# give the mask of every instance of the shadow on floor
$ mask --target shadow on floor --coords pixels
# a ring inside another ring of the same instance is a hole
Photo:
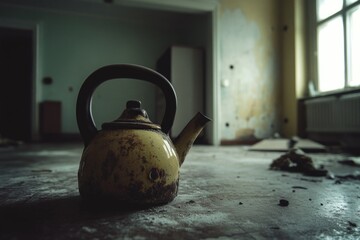
[[[144,210],[144,207],[122,204],[115,205],[111,203],[87,203],[81,200],[80,196],[71,196],[71,197],[55,199],[46,199],[28,203],[4,204],[0,207],[0,237],[10,233],[12,237],[15,232],[18,237],[24,236],[34,235],[46,232],[50,232],[53,234],[57,231],[61,231],[61,226],[65,225],[69,226],[101,219],[116,218],[123,219],[135,212],[142,210]]]

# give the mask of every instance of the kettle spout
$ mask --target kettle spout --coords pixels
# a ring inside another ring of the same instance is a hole
[[[181,132],[178,137],[174,140],[174,145],[176,149],[177,153],[179,157],[179,165],[181,166],[184,161],[187,154],[189,150],[192,146],[194,142],[204,127],[207,122],[211,121],[212,120],[199,112],[195,116],[186,126]]]

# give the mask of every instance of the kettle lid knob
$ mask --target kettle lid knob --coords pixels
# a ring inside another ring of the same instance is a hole
[[[147,121],[145,122],[150,122],[147,112],[143,109],[141,107],[141,101],[137,100],[128,100],[126,104],[126,108],[123,113],[119,118],[128,119],[134,118],[135,119],[139,117],[143,117],[145,119],[141,119]]]
[[[127,109],[136,108],[141,108],[141,101],[135,100],[129,100],[128,102],[127,100],[126,107]]]

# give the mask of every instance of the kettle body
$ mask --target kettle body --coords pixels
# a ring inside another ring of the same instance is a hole
[[[158,132],[140,129],[126,129],[122,130],[104,130],[99,132],[84,151],[81,160],[78,174],[79,190],[82,196],[88,199],[99,198],[115,199],[138,204],[153,205],[166,203],[172,201],[176,196],[178,191],[179,175],[179,163],[177,153],[172,149],[175,149],[171,141],[167,135]]]

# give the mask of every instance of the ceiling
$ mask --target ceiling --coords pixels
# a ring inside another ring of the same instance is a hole
[[[23,6],[43,8],[52,9],[73,10],[90,11],[94,11],[94,9],[98,11],[104,11],[104,9],[113,10],[127,8],[148,9],[164,11],[169,11],[181,13],[195,13],[210,12],[216,7],[218,0],[53,0],[49,1],[39,0],[0,0],[0,3],[11,5],[19,5]]]
[[[160,10],[174,11],[179,12],[185,12],[189,13],[204,12],[212,11],[215,7],[217,3],[217,0],[81,0],[83,1],[96,2],[100,3],[109,2],[108,4],[129,6],[133,7],[148,8]]]

